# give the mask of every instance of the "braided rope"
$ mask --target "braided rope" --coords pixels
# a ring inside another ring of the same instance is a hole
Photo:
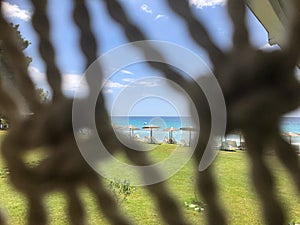
[[[263,154],[264,148],[263,143],[259,140],[260,136],[255,135],[253,133],[249,134],[245,134],[245,138],[247,139],[247,146],[249,149],[249,155],[251,162],[251,171],[252,179],[258,195],[262,203],[262,207],[264,211],[265,221],[266,219],[266,224],[273,224],[277,225],[286,223],[286,216],[276,196],[274,188],[274,182],[273,175],[270,170],[266,165],[263,158]]]
[[[97,54],[97,43],[90,26],[90,20],[88,11],[85,4],[85,1],[81,0],[75,0],[74,15],[74,20],[80,31],[81,37],[81,48],[83,53],[85,54],[87,66],[91,64],[96,60]],[[128,225],[129,223],[126,218],[123,217],[119,211],[117,203],[110,195],[105,189],[101,181],[101,176],[97,183],[93,183],[89,184],[90,189],[94,192],[98,203],[101,208],[103,212],[107,217],[113,225],[114,224]],[[110,123],[107,123],[106,126],[102,126],[104,121],[109,121],[106,111],[104,107],[103,98],[101,92],[99,98],[97,99],[101,99],[101,102],[97,104],[96,108],[100,108],[98,115],[100,119],[98,123],[106,130],[109,136],[116,134],[112,131]],[[93,80],[86,79],[90,87],[92,86]],[[98,71],[102,72],[101,65],[98,65],[99,67]],[[114,145],[109,145],[113,148],[114,148]]]
[[[228,12],[229,14],[233,23],[234,30],[233,41],[234,44],[236,48],[240,48],[244,46],[248,46],[249,44],[249,40],[248,31],[245,24],[245,19],[246,10],[245,1],[236,1],[230,0],[227,2]]]
[[[176,13],[183,18],[187,25],[189,29],[191,37],[202,47],[205,49],[214,65],[217,65],[224,60],[224,55],[221,50],[217,47],[206,30],[203,24],[194,17],[192,12],[187,1],[176,0],[172,1],[173,0],[168,0],[169,5],[175,13]]]
[[[299,26],[300,28],[300,6],[299,1],[294,0],[292,1],[293,3],[294,9],[292,13],[290,24],[289,34],[287,40],[286,45],[283,46],[283,51],[285,51],[286,50],[288,55],[290,55],[289,59],[289,63],[292,65],[298,63],[298,68],[300,65],[300,52],[299,50],[300,46],[299,42],[300,36]]]
[[[48,18],[46,13],[47,5],[47,0],[40,1],[38,0],[33,0],[32,3],[36,9],[34,12],[32,19],[32,23],[39,36],[40,43],[39,44],[39,51],[42,57],[46,64],[47,68],[46,74],[47,76],[47,80],[53,92],[53,100],[61,99],[63,96],[61,88],[61,80],[62,82],[61,74],[56,64],[55,59],[55,50],[49,38],[50,34],[50,26]]]
[[[88,11],[84,0],[75,0],[74,3],[74,12],[73,14],[74,20],[76,24],[80,30],[81,34],[80,42],[81,48],[85,56],[87,61],[86,63],[87,67],[93,63],[96,60],[97,56],[97,45],[96,40],[92,32],[90,24],[90,19]]]
[[[78,190],[83,184],[94,194],[98,205],[111,224],[122,225],[132,224],[122,215],[117,204],[105,187],[102,179],[85,162],[77,148],[72,129],[72,101],[62,97],[61,86],[61,74],[55,62],[55,52],[49,38],[50,26],[46,15],[47,1],[32,0],[35,10],[32,23],[40,39],[40,52],[47,65],[47,77],[54,94],[53,104],[42,107],[35,97],[34,86],[28,75],[24,56],[16,44],[11,29],[0,12],[0,38],[4,43],[11,66],[13,58],[16,63],[14,70],[18,87],[35,114],[33,118],[18,119],[17,105],[0,85],[0,103],[9,106],[5,109],[12,115],[13,126],[2,144],[2,154],[10,170],[10,180],[17,189],[25,195],[28,201],[28,224],[35,225],[48,224],[48,218],[43,200],[46,193],[56,190],[62,191],[66,195],[69,220],[73,224],[86,224],[86,215]],[[170,7],[185,21],[194,40],[208,52],[224,94],[228,109],[228,132],[239,128],[245,136],[251,167],[251,177],[262,205],[266,224],[272,225],[286,224],[286,214],[277,198],[272,170],[267,168],[264,158],[266,145],[271,142],[279,159],[291,175],[300,193],[300,168],[297,156],[293,149],[279,134],[279,119],[281,115],[299,106],[300,102],[299,90],[300,86],[293,73],[296,62],[299,60],[300,14],[296,11],[288,44],[283,51],[266,53],[252,49],[249,45],[248,31],[245,26],[245,8],[244,1],[228,0],[228,11],[234,25],[233,50],[227,53],[222,52],[213,42],[203,25],[193,15],[186,1],[168,0]],[[207,101],[203,93],[193,81],[188,81],[178,73],[168,66],[154,63],[149,64],[163,73],[166,78],[173,80],[186,89],[195,103],[204,128],[194,156],[197,168],[207,141],[210,128],[210,119]],[[144,152],[136,152],[122,145],[116,137],[111,127],[109,118],[105,109],[103,97],[100,93],[96,108],[98,133],[110,152],[123,151],[132,163],[142,166],[152,164]],[[196,173],[198,190],[202,195],[208,206],[207,218],[209,224],[228,224],[217,195],[217,186],[211,168],[205,171]],[[82,52],[85,56],[87,68],[97,57],[97,43],[90,24],[89,13],[84,0],[74,0],[73,16],[81,35],[80,43]],[[155,199],[162,218],[167,224],[178,225],[188,224],[184,219],[180,209],[164,183],[146,186]],[[106,6],[110,16],[121,25],[129,41],[145,40],[146,36],[141,31],[129,18],[119,2],[115,0],[105,0]],[[46,147],[48,157],[32,168],[25,164],[22,156],[34,148]],[[151,54],[155,54],[159,59],[164,59],[158,50],[152,48]],[[3,217],[0,213],[0,224],[6,224]],[[296,8],[299,9],[299,2],[294,0]],[[152,173],[159,176],[159,171],[153,170]],[[31,127],[31,132],[26,132],[27,127]],[[92,80],[88,80],[88,84],[92,87]],[[142,174],[143,178],[147,180],[147,174]],[[55,124],[59,119],[60,125]]]
[[[89,186],[96,196],[101,196],[101,206],[109,204],[116,207],[116,203],[112,198],[107,196],[107,192],[103,191],[100,184],[98,175],[89,168],[78,151],[76,145],[73,135],[71,120],[72,101],[67,99],[61,99],[35,113],[34,118],[19,123],[16,129],[12,129],[7,136],[3,143],[2,150],[3,155],[6,160],[11,172],[10,178],[13,184],[17,187],[19,191],[23,192],[29,201],[28,224],[48,224],[47,215],[43,201],[44,195],[48,192],[58,188],[64,190],[68,199],[68,209],[70,221],[74,224],[85,224],[84,214],[82,203],[77,194],[77,188],[80,183],[84,183]],[[36,147],[41,147],[46,146],[51,149],[47,158],[34,168],[29,168],[24,162],[21,157],[22,154]],[[110,211],[102,207],[103,212],[107,214],[113,224],[130,224],[116,210]],[[41,44],[40,51],[45,52],[45,45],[51,45],[48,38],[42,35],[48,35],[50,31],[46,28],[42,29],[36,24],[36,29],[41,38]],[[60,86],[61,79],[57,72],[56,76],[49,78],[53,82],[54,90]],[[45,59],[50,69],[56,67],[54,63],[54,52],[49,59]],[[36,12],[45,12],[44,4],[35,4]],[[98,181],[98,187],[97,191],[91,184],[93,180]],[[82,49],[89,55],[90,49],[86,50],[87,45],[85,44]],[[59,119],[62,121],[57,128],[55,121]],[[25,132],[26,127],[31,127],[31,133]],[[115,216],[111,216],[112,212],[116,212]],[[90,60],[95,60],[95,55],[92,59],[89,57]],[[82,5],[76,9],[81,9]],[[17,144],[15,140],[18,140]]]
[[[167,78],[172,80],[187,90],[194,102],[199,109],[201,104],[202,112],[205,112],[205,104],[207,107],[207,102],[203,101],[205,98],[202,91],[198,89],[196,84],[192,82],[186,83],[188,82],[175,71],[167,65],[163,65],[155,63],[150,62],[149,65],[156,69],[162,72]],[[132,23],[126,15],[121,5],[117,1],[113,0],[107,0],[106,3],[107,9],[113,19],[120,24],[123,28],[129,41],[133,42],[135,41],[144,40],[145,36],[142,32],[137,26]],[[185,222],[181,220],[182,217],[178,210],[178,207],[174,201],[170,196],[168,197],[167,193],[162,187],[156,188],[157,185],[147,187],[149,191],[153,193],[159,203],[161,215],[169,224],[185,224]],[[197,147],[196,152],[197,158],[201,158],[203,151],[206,142],[208,137],[205,135],[203,135]],[[151,53],[155,55],[157,59],[163,59],[163,56],[155,49],[150,47]],[[203,115],[200,115],[200,119],[203,123],[207,123],[207,113],[204,118]],[[204,133],[209,133],[209,129],[205,129],[203,124]],[[170,216],[167,209],[168,207],[172,213]],[[147,52],[144,52],[146,59],[147,57]],[[136,157],[139,160],[136,156],[136,152],[132,157]]]

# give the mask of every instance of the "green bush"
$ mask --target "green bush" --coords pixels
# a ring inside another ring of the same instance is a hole
[[[198,200],[194,198],[193,198],[189,199],[190,200],[184,202],[187,209],[192,210],[197,212],[201,212],[205,210],[204,209],[205,204],[201,201]]]
[[[112,192],[116,199],[119,203],[122,202],[126,201],[128,196],[130,196],[136,190],[135,187],[131,186],[129,181],[127,180],[123,180],[123,181],[116,179],[114,180],[110,180],[108,185],[111,192]]]
[[[8,127],[8,120],[6,118],[2,117],[0,119],[0,129],[7,129]]]

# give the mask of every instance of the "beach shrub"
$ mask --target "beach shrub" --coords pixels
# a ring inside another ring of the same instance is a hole
[[[205,207],[204,209],[205,204],[201,201],[194,198],[192,198],[184,202],[185,206],[188,210],[192,210],[197,212],[201,212],[204,211]]]
[[[3,130],[7,129],[9,125],[9,123],[6,117],[1,117],[0,120],[0,129]]]
[[[122,202],[126,201],[128,197],[136,191],[136,188],[130,185],[130,182],[127,180],[123,180],[123,181],[116,179],[112,180],[109,180],[109,184],[108,185],[110,190],[113,194],[116,199],[119,203]]]
[[[7,178],[7,177],[9,173],[9,172],[8,168],[4,168],[0,169],[0,178]]]
[[[190,198],[186,201],[184,203],[186,208],[190,210],[196,211],[197,212],[201,212],[205,210],[205,204],[201,199],[201,197],[197,195],[197,191],[196,190],[195,185],[193,185],[194,189],[194,196]],[[191,183],[195,183],[195,179],[194,176],[190,176],[189,178]]]

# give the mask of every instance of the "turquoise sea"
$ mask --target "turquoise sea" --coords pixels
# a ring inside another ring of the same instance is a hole
[[[126,126],[133,125],[141,130],[134,130],[134,136],[137,136],[143,139],[144,138],[149,135],[149,131],[142,129],[142,127],[151,124],[159,126],[160,128],[153,130],[153,136],[159,141],[163,141],[165,137],[168,137],[169,133],[163,130],[167,128],[173,127],[178,129],[182,127],[193,127],[193,123],[190,117],[172,117],[144,116],[116,116],[112,118],[113,126],[120,131],[125,133],[129,135],[129,129],[126,129]],[[300,133],[300,117],[282,117],[281,128],[282,132],[289,132]],[[188,139],[189,132],[179,130],[173,132],[173,136],[177,142],[181,142]],[[229,140],[235,140],[239,145],[240,137],[237,135],[228,135],[227,138]],[[292,137],[292,144],[300,144],[300,136],[298,137]],[[192,132],[192,136],[197,135]]]

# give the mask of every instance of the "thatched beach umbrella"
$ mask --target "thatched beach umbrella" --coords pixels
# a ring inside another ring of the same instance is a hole
[[[129,131],[130,138],[131,137],[133,137],[135,129],[136,130],[141,130],[137,127],[132,125],[127,125],[129,126],[125,126],[124,129],[128,129]]]
[[[193,131],[197,131],[197,129],[193,127],[183,127],[179,129],[181,130],[190,132],[189,133],[189,137],[188,146],[190,146],[191,138],[191,132]]]
[[[164,131],[169,132],[169,143],[172,143],[173,141],[173,131],[178,131],[178,129],[173,127],[168,128],[164,129]]]
[[[289,142],[291,145],[292,141],[292,137],[300,136],[299,135],[299,134],[292,132],[285,132],[281,134],[284,136],[290,137],[289,138]]]
[[[153,137],[152,133],[153,129],[157,129],[160,128],[160,127],[156,125],[151,124],[149,125],[143,126],[142,128],[146,130],[150,130],[150,143],[153,144],[154,142],[153,141]]]

